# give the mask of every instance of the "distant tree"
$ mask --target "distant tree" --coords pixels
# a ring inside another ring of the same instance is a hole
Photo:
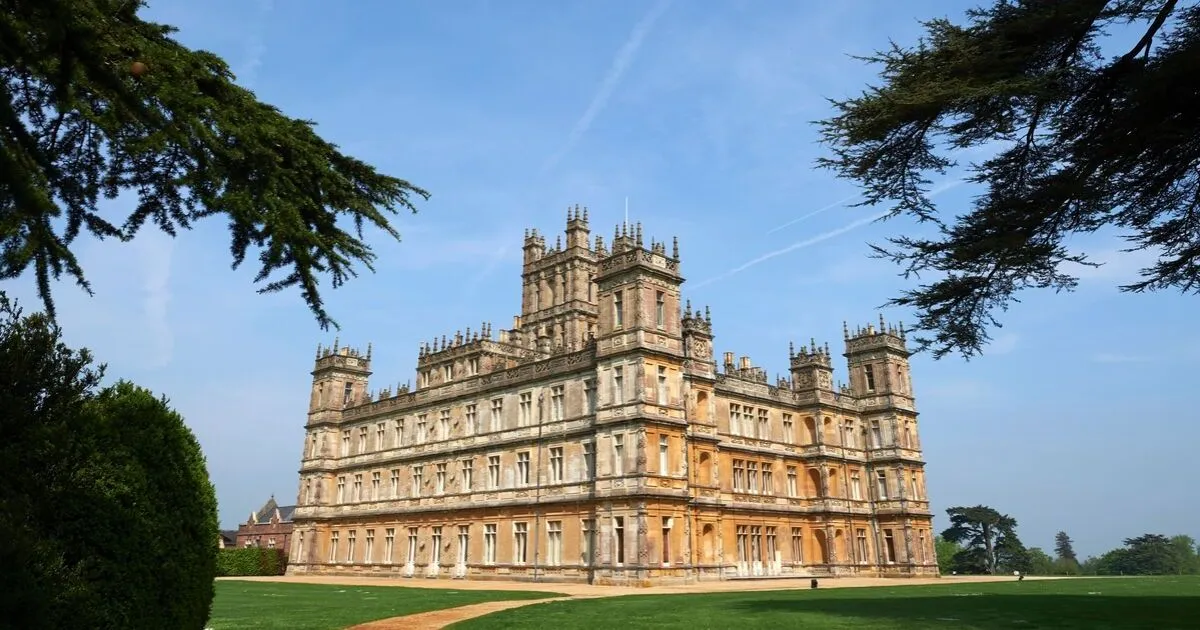
[[[1177,289],[1186,293],[1200,293],[1200,146],[1192,140],[1200,124],[1200,74],[1196,73],[1195,52],[1200,43],[1200,5],[1169,0],[997,0],[988,8],[969,11],[965,26],[938,18],[925,23],[926,35],[913,49],[896,45],[863,59],[881,66],[881,84],[858,97],[832,103],[837,113],[819,124],[832,154],[818,163],[863,187],[865,205],[893,202],[891,216],[906,213],[937,228],[936,237],[897,236],[875,253],[902,266],[905,277],[927,273],[934,278],[890,302],[918,310],[917,344],[939,358],[954,351],[970,358],[986,345],[996,316],[1029,287],[1070,292],[1078,283],[1063,263],[1095,264],[1068,246],[1073,236],[1112,227],[1123,231],[1132,249],[1155,248],[1161,258],[1123,291]],[[971,166],[970,181],[984,186],[970,208],[935,206],[927,193],[930,173],[944,173],[960,159],[954,152],[974,147],[997,148],[997,155]],[[1102,53],[1100,40],[1108,31],[1133,27],[1135,43],[1112,57]]]
[[[258,252],[260,293],[296,287],[322,327],[336,325],[324,309],[319,280],[327,275],[334,289],[356,273],[357,264],[371,269],[375,255],[363,239],[363,223],[370,223],[394,239],[400,237],[387,217],[401,208],[415,211],[412,196],[429,197],[427,192],[403,180],[377,173],[372,166],[343,154],[313,131],[314,122],[289,118],[235,83],[227,63],[214,54],[188,49],[170,37],[175,28],[142,20],[138,15],[146,0],[0,0],[0,215],[0,280],[19,277],[32,267],[40,297],[53,319],[52,281],[66,274],[90,294],[91,290],[71,244],[81,232],[128,242],[148,221],[172,236],[202,219],[223,215],[230,226],[233,267],[241,265],[252,247]],[[137,195],[136,204],[122,217],[103,216],[97,204],[125,192]]]
[[[1179,549],[1165,536],[1157,534],[1147,534],[1134,538],[1125,539],[1123,548],[1111,551],[1102,558],[1103,567],[1109,574],[1136,575],[1160,575],[1177,574],[1181,572],[1184,560],[1180,555]]]
[[[1027,550],[1027,555],[1028,561],[1027,572],[1036,575],[1052,575],[1056,573],[1056,568],[1054,559],[1044,552],[1041,548],[1034,547]]]
[[[1169,540],[1174,548],[1179,559],[1179,574],[1200,574],[1200,554],[1198,554],[1197,541],[1190,536],[1184,535],[1176,535]]]
[[[1073,542],[1069,536],[1065,531],[1059,531],[1055,537],[1055,552],[1057,559],[1078,562],[1077,558],[1073,548]]]
[[[959,544],[948,541],[940,536],[935,536],[935,551],[937,558],[940,573],[944,575],[950,574],[954,571],[953,562],[956,554],[963,549]]]
[[[213,597],[217,532],[216,499],[198,443],[179,415],[148,392],[123,381],[96,393],[103,367],[93,367],[90,353],[70,349],[61,342],[60,330],[43,314],[25,316],[0,293],[0,428],[0,602],[0,626],[28,629],[95,628],[200,630],[205,627]]]
[[[1007,515],[1003,515],[991,507],[979,505],[971,507],[952,507],[947,510],[952,525],[941,533],[944,540],[964,546],[964,550],[956,556],[956,565],[968,570],[973,567],[990,574],[1007,566],[1021,567],[1026,565],[1025,549],[1016,534],[1017,520]]]

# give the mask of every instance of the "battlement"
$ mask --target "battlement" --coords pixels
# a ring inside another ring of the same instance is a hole
[[[371,343],[368,344],[365,352],[355,348],[340,345],[340,340],[336,337],[332,347],[318,344],[316,352],[314,372],[335,369],[362,371],[369,371],[372,352]]]
[[[465,333],[461,330],[456,331],[454,335],[448,338],[444,335],[429,342],[422,342],[418,349],[418,365],[437,363],[444,359],[453,357],[473,349],[482,349],[485,343],[492,340],[492,326],[490,322],[483,322],[479,330],[473,332],[470,327],[466,328]]]
[[[712,334],[712,325],[711,312],[708,306],[705,305],[703,315],[699,311],[693,312],[690,300],[687,300],[685,309],[681,322],[684,332],[694,332],[709,336]]]
[[[727,376],[760,383],[767,383],[767,374],[765,369],[757,366],[754,366],[749,356],[742,356],[735,362],[735,352],[725,352],[723,356],[723,362],[724,374]]]
[[[828,342],[821,348],[814,339],[810,339],[810,346],[802,346],[798,352],[794,349],[794,344],[789,341],[789,364],[792,369],[799,369],[811,366],[817,366],[832,369],[832,360]]]
[[[887,324],[881,313],[877,329],[874,324],[869,323],[864,327],[857,327],[852,331],[844,321],[843,325],[844,338],[847,356],[854,353],[885,348],[907,355],[906,334],[903,324],[893,325]]]

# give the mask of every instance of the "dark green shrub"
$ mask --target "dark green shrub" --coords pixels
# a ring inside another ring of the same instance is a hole
[[[206,624],[214,592],[217,535],[216,501],[199,446],[180,416],[148,391],[124,381],[94,394],[101,370],[91,370],[87,351],[73,352],[61,343],[59,329],[39,314],[24,318],[0,295],[0,568],[0,619],[19,628],[160,629],[200,630]]]
[[[285,550],[253,547],[235,549],[229,548],[220,550],[217,561],[217,575],[224,577],[249,576],[262,576],[281,575],[285,572],[287,563]]]

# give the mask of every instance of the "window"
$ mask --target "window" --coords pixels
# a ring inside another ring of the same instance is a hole
[[[484,564],[496,564],[497,538],[497,524],[486,524],[484,536]]]
[[[488,457],[488,489],[498,489],[500,485],[500,455],[493,455]]]
[[[414,527],[408,527],[408,547],[407,551],[406,562],[410,564],[414,563],[416,559],[418,548],[418,528]]]
[[[585,407],[585,414],[591,414],[595,413],[596,402],[595,381],[590,379],[584,381]]]
[[[745,482],[745,463],[743,460],[735,459],[732,462],[733,475],[732,473],[732,487],[735,492],[739,492],[744,491],[746,487]]]
[[[532,412],[532,394],[529,392],[519,394],[519,407],[518,426],[527,426],[531,424]]]
[[[340,455],[344,457],[348,456],[352,454],[350,448],[350,431],[345,429],[342,433],[341,442],[341,450]]]
[[[453,364],[448,364],[443,366],[443,381],[448,381],[452,380],[453,376]]]
[[[923,564],[927,562],[927,553],[926,538],[923,530],[918,533],[918,547],[920,558],[920,562]]]
[[[528,485],[530,482],[530,453],[526,451],[517,454],[517,485]]]
[[[353,387],[352,383],[347,383],[344,385],[343,398],[343,406],[350,406],[353,394]]]
[[[761,440],[770,440],[769,411],[761,408],[757,410],[758,429],[757,438]]]
[[[614,366],[612,372],[612,400],[615,405],[624,402],[623,379],[623,368],[620,366]]]
[[[866,391],[875,391],[875,378],[873,366],[867,364],[863,369],[864,372]]]
[[[751,553],[749,539],[749,530],[748,526],[742,525],[737,525],[735,529],[736,539],[737,562],[744,563],[750,561]]]
[[[478,357],[473,357],[467,360],[467,372],[468,376],[473,376],[478,374],[480,366],[480,361]]]
[[[798,488],[798,479],[797,468],[794,466],[786,466],[787,482],[787,493],[789,497],[796,497],[799,495]]]
[[[583,452],[583,480],[589,480],[595,475],[595,450],[593,442],[585,442],[582,444]]]
[[[865,563],[869,561],[866,530],[861,528],[856,530],[857,558],[858,562]]]
[[[302,560],[305,556],[304,532],[297,532],[297,548],[295,557]]]
[[[435,470],[435,492],[440,495],[445,493],[446,482],[447,464],[445,463],[437,463]]]
[[[892,530],[889,529],[884,531],[885,554],[886,553],[885,561],[890,564],[896,562],[896,557],[895,542]]]
[[[762,494],[767,495],[774,495],[773,470],[773,466],[769,463],[762,463]]]
[[[385,447],[385,440],[386,424],[382,422],[377,424],[376,431],[376,435],[375,450],[383,450]]]
[[[793,418],[791,414],[783,414],[782,418],[783,434],[783,439],[786,443],[793,444],[795,443],[795,435]]]
[[[458,539],[457,564],[465,566],[468,562],[469,554],[469,526],[465,525],[458,525]]]
[[[311,480],[305,480],[304,486],[302,504],[309,504],[311,500],[311,488],[312,484]]]
[[[659,474],[669,474],[669,440],[668,436],[659,436]]]
[[[423,483],[423,466],[414,466],[412,469],[411,496],[415,498],[420,497]]]
[[[442,538],[442,532],[443,528],[440,526],[433,526],[432,531],[430,565],[437,566],[441,564]]]
[[[490,418],[490,431],[498,431],[502,429],[503,398],[496,398],[491,401]]]
[[[853,424],[851,422],[847,422],[844,426],[843,431],[843,445],[847,448],[857,448],[856,444],[854,428]]]
[[[856,470],[851,472],[850,479],[850,486],[851,498],[854,500],[862,500],[861,480],[858,471]]]
[[[791,545],[792,559],[793,563],[798,565],[803,563],[803,557],[802,532],[801,528],[793,527],[791,530]]]
[[[460,491],[465,493],[472,491],[473,481],[473,459],[465,459],[460,462],[461,467],[460,474]]]
[[[777,554],[777,529],[773,526],[767,526],[765,529],[766,555],[767,554],[766,560],[769,562],[774,562]]]
[[[354,479],[352,500],[356,502],[363,500],[362,487],[362,474],[354,474]]]
[[[267,548],[272,549],[276,548],[275,547],[275,538],[273,537],[269,537],[268,539],[268,543]]]
[[[659,290],[656,294],[655,305],[656,309],[655,313],[656,325],[657,328],[661,329],[665,327],[665,293]]]
[[[381,482],[381,472],[372,472],[371,485],[371,493],[370,500],[378,500],[383,497],[380,492]]]
[[[394,548],[395,528],[387,528],[385,531],[385,543],[383,564],[392,564],[394,552]]]
[[[339,542],[339,531],[333,531],[330,535],[330,558],[333,562],[337,562]],[[249,542],[247,542],[247,546],[249,546]]]
[[[880,470],[876,472],[878,497],[879,500],[885,500],[888,498],[887,475],[886,470]]]
[[[663,366],[659,366],[657,369],[657,404],[662,405],[668,404],[668,391],[667,368]]]
[[[473,435],[479,431],[477,409],[477,405],[473,404],[469,404],[465,406],[465,425],[464,429],[467,435]]]
[[[450,409],[444,409],[439,412],[438,439],[444,440],[450,438]]]
[[[624,319],[623,316],[623,291],[616,291],[614,294],[614,327],[619,328],[623,326]]]
[[[613,476],[620,476],[624,474],[624,460],[623,435],[613,435]]]
[[[759,493],[758,474],[758,462],[747,462],[746,466],[747,472],[747,488],[749,493]]]
[[[393,447],[400,447],[403,443],[403,435],[404,423],[403,419],[397,419],[393,421]]]
[[[367,529],[366,533],[364,555],[364,562],[367,564],[372,564],[374,556],[374,529]]]
[[[883,440],[881,427],[879,421],[876,420],[871,422],[871,426],[872,448],[881,448],[883,445]]]
[[[348,563],[353,563],[354,561],[356,546],[356,530],[349,530],[347,537],[347,545],[345,561]]]
[[[345,502],[345,476],[339,476],[337,479],[336,503],[341,503]]]
[[[521,522],[513,523],[514,534],[513,563],[519,565],[525,564],[527,560],[527,548],[528,538],[527,523]]]
[[[910,475],[911,495],[911,499],[920,499],[921,497],[919,490],[918,476],[916,472],[912,472]]]
[[[420,372],[419,377],[419,386],[423,388],[429,387],[430,381],[430,370],[425,370]]]
[[[741,406],[734,403],[730,403],[729,408],[729,430],[732,435],[741,435]]]
[[[661,563],[665,566],[670,564],[671,552],[671,533],[673,518],[664,516],[661,520]]]
[[[561,483],[563,480],[563,474],[564,470],[563,463],[563,447],[552,447],[550,450],[549,462],[550,462],[550,478],[551,483]]]
[[[315,451],[317,443],[317,439],[315,435],[310,434],[307,440],[306,447],[306,458],[311,458],[315,455]]]
[[[359,427],[357,450],[358,453],[363,453],[367,452],[367,447],[368,431],[367,427]]]
[[[416,439],[417,443],[422,443],[426,442],[428,437],[427,430],[427,414],[419,414],[417,420],[417,434]]]
[[[616,566],[624,563],[625,555],[624,518],[619,516],[613,517],[614,554]]]
[[[547,524],[547,564],[551,566],[556,566],[561,565],[562,561],[563,542],[562,533],[562,521],[549,521]]]
[[[595,531],[594,521],[591,519],[581,519],[581,543],[580,547],[581,553],[581,564],[586,565],[590,565],[592,561],[593,555]]]
[[[389,497],[393,499],[399,497],[399,477],[400,473],[399,469],[393,469],[390,471],[389,488]]]
[[[564,388],[561,384],[551,389],[551,419],[555,421],[561,421],[564,417],[564,407],[563,403],[564,395]]]

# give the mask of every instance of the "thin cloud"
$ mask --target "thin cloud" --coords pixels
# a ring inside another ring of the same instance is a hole
[[[656,23],[669,7],[672,0],[660,0],[635,26],[630,36],[618,51],[611,64],[608,72],[587,108],[571,130],[561,148],[546,161],[541,170],[543,174],[555,167],[569,152],[588,130],[597,116],[602,112],[625,73],[635,59],[640,48]]]
[[[875,221],[889,214],[890,210],[859,219],[846,225],[760,256],[728,271],[694,285],[694,288],[699,288],[737,274],[761,263],[779,256],[820,243]],[[959,179],[942,184],[930,191],[928,196],[931,198],[955,187],[962,184],[964,180]]]
[[[768,235],[834,208],[842,206],[860,197],[856,194],[843,199],[801,216],[776,227],[766,232],[767,236]]]

